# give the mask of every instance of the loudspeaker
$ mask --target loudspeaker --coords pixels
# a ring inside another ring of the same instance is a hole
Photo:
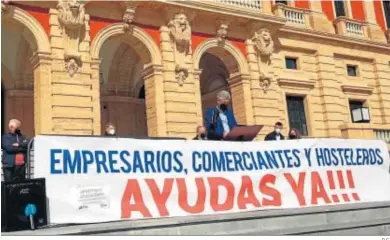
[[[20,181],[2,182],[1,187],[2,199],[1,197],[2,231],[11,231],[26,230],[30,229],[30,220],[29,216],[26,216],[26,211],[28,212],[27,206],[32,204],[35,208],[36,212],[33,217],[35,227],[39,227],[47,225],[46,193],[45,184],[45,178],[39,178],[37,179],[31,179]]]

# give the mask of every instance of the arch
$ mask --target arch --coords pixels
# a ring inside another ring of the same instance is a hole
[[[35,37],[36,45],[38,52],[42,52],[49,53],[51,52],[49,39],[46,33],[43,28],[37,20],[32,16],[30,14],[19,8],[8,4],[7,9],[7,14],[3,14],[2,18],[6,18],[8,17],[20,23],[28,29],[33,35]]]
[[[234,58],[237,62],[240,73],[245,74],[249,73],[248,72],[248,65],[245,57],[242,53],[241,51],[228,41],[226,41],[222,47],[219,43],[217,39],[210,39],[205,41],[200,44],[199,45],[194,52],[193,56],[194,60],[194,69],[198,69],[199,68],[200,60],[203,54],[208,50],[212,48],[219,47],[221,47],[230,53]]]
[[[91,57],[94,59],[99,59],[99,54],[102,47],[105,41],[112,37],[126,34],[123,28],[123,23],[116,23],[104,28],[98,32],[91,44]],[[136,26],[133,26],[132,32],[128,35],[134,37],[138,40],[148,49],[149,53],[149,58],[151,59],[151,63],[154,64],[161,65],[161,56],[160,49],[151,37],[145,32],[140,28]],[[141,58],[145,58],[144,54],[140,53]],[[144,62],[147,63],[149,62]]]

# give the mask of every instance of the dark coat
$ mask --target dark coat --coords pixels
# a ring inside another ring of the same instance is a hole
[[[17,139],[17,135],[14,133],[7,133],[2,136],[1,147],[3,151],[2,157],[2,161],[3,167],[13,167],[15,164],[15,155],[18,153],[23,153],[25,161],[27,161],[27,148],[28,142],[24,135],[20,133],[18,136],[19,140],[19,147],[14,147],[12,146],[13,144],[18,142]]]
[[[215,107],[213,107],[208,109],[206,113],[205,126],[207,130],[208,135],[208,139],[213,140],[219,140],[223,139],[223,135],[224,131],[222,122],[219,116],[219,110]],[[225,113],[227,117],[228,123],[230,130],[237,126],[237,124],[236,120],[234,116],[233,110],[229,108],[230,109],[227,109]],[[216,116],[216,120],[215,129],[213,129],[212,122],[214,114]]]
[[[276,135],[277,135],[275,131],[274,131],[270,133],[266,135],[266,136],[264,140],[267,141],[275,141],[276,139]],[[280,140],[285,140],[285,138],[281,133],[280,136]]]

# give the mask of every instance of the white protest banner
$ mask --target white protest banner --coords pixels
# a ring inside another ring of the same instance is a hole
[[[152,218],[225,213],[271,209],[297,208],[324,205],[379,201],[390,201],[390,191],[389,156],[386,144],[382,141],[368,140],[317,139],[265,142],[228,142],[165,140],[144,140],[116,138],[75,137],[55,136],[36,136],[35,141],[35,177],[46,177],[46,189],[49,202],[50,222],[55,224],[64,223],[84,223],[146,218]]]

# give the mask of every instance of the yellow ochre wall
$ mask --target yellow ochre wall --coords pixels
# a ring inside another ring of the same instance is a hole
[[[2,87],[6,89],[5,126],[8,120],[15,117],[21,120],[28,135],[49,134],[101,135],[105,122],[114,122],[122,135],[134,134],[139,135],[183,137],[190,138],[194,136],[196,128],[203,120],[200,59],[206,52],[218,57],[225,65],[229,75],[225,88],[231,90],[234,111],[239,124],[260,124],[264,126],[257,139],[263,139],[277,121],[283,122],[285,135],[289,127],[286,100],[287,95],[304,96],[309,137],[363,138],[374,139],[376,131],[390,132],[390,47],[387,31],[383,31],[377,23],[371,2],[363,3],[368,13],[364,22],[345,17],[330,21],[321,9],[321,3],[313,1],[307,9],[272,4],[264,1],[258,10],[255,6],[191,1],[170,3],[154,2],[89,2],[79,5],[78,17],[68,22],[61,21],[66,11],[54,2],[17,2],[11,4],[2,3],[2,26],[8,34],[2,34],[2,42],[10,43],[3,48],[15,49],[18,56],[9,58],[2,55]],[[366,124],[351,123],[348,99],[363,100],[370,111],[371,122]],[[177,13],[184,15],[190,36],[183,32],[179,37],[187,41],[187,45],[175,39],[174,33]],[[121,56],[117,51],[119,44],[125,44],[132,49],[131,53],[117,61],[107,59]],[[298,70],[288,70],[285,66],[285,57],[298,58]],[[358,77],[348,77],[346,69],[347,64],[358,66]],[[141,66],[136,75],[126,78],[126,69]],[[295,23],[286,17],[286,11],[296,12],[299,17]],[[269,49],[269,42],[264,43],[264,31],[270,35],[273,50]],[[139,90],[145,84],[145,99],[137,99]],[[358,26],[358,33],[352,33],[347,29],[352,23]],[[211,98],[209,93],[203,99],[204,103],[210,104]],[[118,64],[124,60],[133,65]],[[102,70],[108,71],[104,76],[102,85]],[[77,22],[78,27],[74,28],[71,21]],[[12,39],[24,39],[23,45],[18,41]],[[113,42],[104,46],[108,40]],[[34,104],[28,103],[31,98]]]

